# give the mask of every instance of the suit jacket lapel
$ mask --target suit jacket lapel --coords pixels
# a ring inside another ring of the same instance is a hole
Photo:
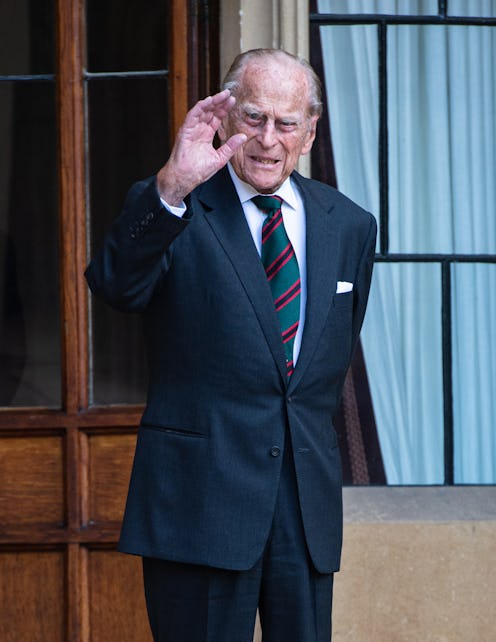
[[[225,167],[197,190],[197,197],[205,214],[205,218],[228,256],[252,304],[283,381],[287,383],[285,355],[280,335],[279,324],[268,283],[236,192]],[[332,202],[320,199],[317,190],[311,189],[313,185],[294,172],[293,177],[303,196],[306,213],[307,300],[305,322],[301,348],[294,372],[288,384],[289,392],[297,386],[310,362],[331,306],[337,281],[337,253],[339,232],[332,223],[333,219],[331,212],[334,206]]]
[[[306,214],[306,223],[307,297],[305,323],[302,339],[302,343],[295,369],[289,383],[289,392],[297,386],[310,362],[327,317],[334,296],[337,279],[337,264],[338,232],[332,224],[333,219],[331,211],[335,205],[327,200],[323,202],[318,195],[302,177],[295,173],[293,177],[303,196]]]
[[[274,359],[285,383],[286,375],[285,353],[280,335],[279,325],[270,290],[261,261],[253,241],[241,204],[226,167],[198,189],[197,196],[205,212],[205,218],[228,256],[252,304]],[[191,203],[194,211],[194,202]]]

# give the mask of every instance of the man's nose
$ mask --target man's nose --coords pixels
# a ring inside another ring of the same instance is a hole
[[[275,145],[277,141],[277,131],[274,122],[268,119],[263,124],[260,129],[259,133],[257,137],[260,144],[265,148],[269,148]]]

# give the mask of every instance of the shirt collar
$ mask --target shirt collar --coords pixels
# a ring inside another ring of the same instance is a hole
[[[230,163],[227,164],[228,169],[235,188],[241,203],[243,205],[259,193],[250,185],[239,178],[232,167]],[[283,201],[295,210],[297,209],[298,201],[293,184],[289,176],[278,189],[275,194],[283,199]]]

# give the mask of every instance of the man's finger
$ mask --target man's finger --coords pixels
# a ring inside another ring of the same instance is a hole
[[[188,116],[197,119],[208,122],[215,116],[222,118],[230,111],[235,103],[235,98],[231,95],[229,90],[225,90],[214,95],[206,97],[195,104],[192,109],[188,112]]]
[[[229,89],[222,90],[224,91],[219,92],[211,97],[214,104],[218,104],[223,102],[227,100],[231,97],[231,93]]]
[[[227,163],[241,145],[243,145],[247,140],[247,136],[241,132],[230,137],[217,151],[219,155]]]

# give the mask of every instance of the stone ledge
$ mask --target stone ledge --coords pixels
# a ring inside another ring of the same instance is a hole
[[[465,521],[496,521],[496,486],[465,486],[445,487],[441,486],[397,487],[355,487],[344,487],[343,494],[345,523],[425,522],[426,523],[439,522],[443,523]]]

